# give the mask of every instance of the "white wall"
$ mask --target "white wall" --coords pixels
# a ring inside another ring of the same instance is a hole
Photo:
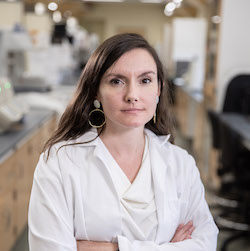
[[[104,23],[103,40],[117,33],[121,27],[122,30],[123,28],[137,32],[138,31],[142,31],[144,34],[146,39],[154,46],[158,44],[163,42],[163,30],[164,24],[170,19],[164,15],[164,8],[160,5],[156,4],[118,3],[100,3],[93,5],[93,6],[82,18],[82,22],[84,25],[84,20],[100,20]]]
[[[27,13],[24,18],[24,22],[26,27],[28,31],[46,32],[50,32],[52,27],[53,23],[49,14],[45,14],[40,16],[35,14],[36,13]]]
[[[173,18],[173,53],[172,55],[173,61],[192,61],[190,76],[188,86],[190,89],[201,90],[203,89],[205,76],[205,62],[206,52],[207,30],[207,21],[203,18]]]
[[[222,6],[221,10],[222,20],[219,36],[217,70],[216,82],[217,92],[217,109],[221,110],[224,100],[224,96],[226,88],[228,82],[235,74],[240,73],[250,73],[250,0],[222,0]]]
[[[169,22],[164,24],[163,35],[163,42],[162,55],[160,55],[161,59],[161,60],[163,64],[167,69],[169,74],[171,75],[172,71],[172,59],[171,61],[172,53],[172,27]]]
[[[11,29],[17,23],[22,23],[23,9],[23,3],[21,2],[0,2],[0,29]]]

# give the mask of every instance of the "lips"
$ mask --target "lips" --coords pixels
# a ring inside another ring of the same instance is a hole
[[[129,114],[136,114],[140,112],[144,111],[144,109],[133,108],[130,108],[121,110],[123,112]]]
[[[129,112],[136,111],[142,111],[145,109],[133,108],[130,108],[126,109],[121,110],[123,111]]]

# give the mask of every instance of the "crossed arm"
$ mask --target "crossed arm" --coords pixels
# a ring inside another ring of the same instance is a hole
[[[77,251],[117,251],[118,249],[118,244],[116,243],[103,242],[83,241],[77,241]],[[176,231],[171,241],[172,243],[181,241],[189,239],[192,239],[191,235],[194,230],[194,227],[192,221],[190,221],[186,224],[180,224],[176,230]]]

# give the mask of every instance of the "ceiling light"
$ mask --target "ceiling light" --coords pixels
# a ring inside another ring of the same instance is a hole
[[[216,24],[219,24],[221,22],[222,18],[220,16],[216,15],[216,16],[211,17],[211,21]]]
[[[165,10],[164,9],[164,14],[167,16],[172,16],[173,14],[173,12],[169,12]]]
[[[183,0],[174,0],[172,1],[176,4],[181,4]]]
[[[57,23],[58,23],[62,20],[62,16],[60,11],[56,11],[53,13],[53,17],[52,17],[54,22]]]
[[[45,13],[46,9],[44,4],[40,2],[39,2],[35,4],[35,9],[34,7],[35,13],[35,14],[39,15],[43,15]]]
[[[139,0],[140,2],[145,3],[162,3],[162,0]]]
[[[66,23],[68,28],[73,28],[77,26],[78,25],[78,21],[75,17],[71,16],[73,17],[69,17],[66,21]]]
[[[58,6],[57,3],[53,2],[50,2],[48,5],[48,9],[52,11],[53,11],[57,10]]]
[[[163,12],[167,11],[165,12],[173,12],[174,11],[176,7],[175,3],[171,2],[169,2],[165,7],[165,11]]]
[[[84,0],[84,2],[124,2],[124,0]]]
[[[176,7],[176,8],[180,8],[181,7],[181,3],[175,3]]]

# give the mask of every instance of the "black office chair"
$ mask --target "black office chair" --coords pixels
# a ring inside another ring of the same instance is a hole
[[[224,103],[222,111],[223,113],[230,112],[235,112],[241,114],[249,115],[250,113],[250,75],[238,75],[234,77],[233,77],[231,81],[229,83],[227,87]],[[218,174],[219,176],[223,176],[228,170],[228,165],[222,164],[218,170]]]
[[[245,150],[241,145],[239,136],[226,125],[222,123],[220,124],[221,160],[221,165],[228,170],[226,180],[222,175],[221,187],[219,192],[221,200],[228,201],[220,206],[221,212],[215,220],[220,229],[226,230],[232,232],[232,235],[225,240],[220,251],[226,251],[230,243],[235,240],[240,238],[250,236],[250,188],[249,184],[250,178],[250,153]]]
[[[208,117],[210,121],[212,130],[212,144],[214,148],[220,151],[218,162],[219,162],[218,173],[221,180],[221,187],[215,194],[218,203],[216,205],[221,211],[220,215],[214,218],[220,229],[233,231],[233,235],[224,241],[221,251],[225,251],[230,243],[235,240],[244,236],[248,236],[250,231],[250,152],[245,149],[241,144],[239,136],[233,131],[221,122],[218,117],[220,115],[214,111],[208,111]],[[227,88],[222,112],[234,112],[242,114],[250,114],[250,75],[238,75],[230,81]]]
[[[222,112],[236,112],[242,114],[250,114],[250,75],[239,75],[235,77],[234,77],[229,83],[227,88]]]
[[[250,114],[250,75],[237,75],[230,80],[226,90],[223,108],[222,111],[223,113],[230,112],[234,112],[242,114]],[[212,110],[208,110],[207,113],[212,129],[212,144],[215,149],[220,149],[219,124],[218,114],[217,112]]]

